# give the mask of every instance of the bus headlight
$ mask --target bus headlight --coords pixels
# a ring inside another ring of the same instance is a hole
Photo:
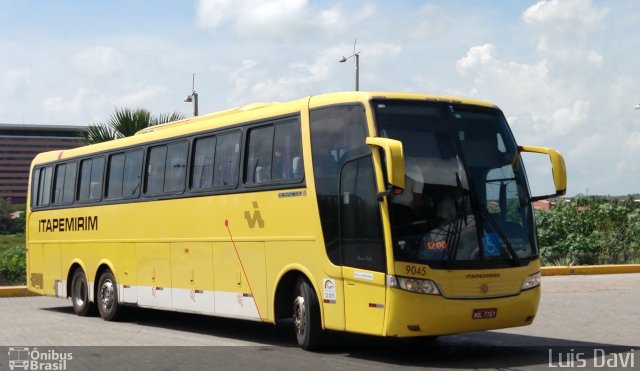
[[[522,284],[521,289],[522,291],[534,288],[540,286],[541,282],[541,274],[542,273],[538,272],[537,273],[530,275],[526,278]]]
[[[435,295],[440,295],[439,289],[434,281],[426,279],[422,279],[403,277],[395,276],[391,275],[387,275],[387,286],[393,288],[397,288],[408,291],[417,293]]]

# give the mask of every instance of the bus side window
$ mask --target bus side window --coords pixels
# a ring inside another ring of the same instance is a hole
[[[110,199],[130,198],[138,195],[140,187],[142,165],[143,151],[139,149],[110,156],[108,175],[106,197]]]
[[[114,155],[110,156],[108,171],[108,175],[106,197],[107,199],[122,198],[122,186],[124,170],[125,157],[124,153]]]
[[[40,197],[40,201],[39,205],[44,206],[49,205],[50,202],[51,192],[53,168],[52,166],[47,166],[49,167],[44,168],[44,176],[42,180],[41,178],[42,185]]]
[[[102,187],[104,167],[104,158],[100,157],[93,159],[91,171],[91,187],[89,195],[89,199],[93,201],[100,200],[102,191]]]
[[[233,133],[218,135],[215,151],[213,186],[216,187],[223,187],[236,186],[238,181],[240,154],[240,148],[241,132],[233,132]]]
[[[48,166],[48,167],[35,170],[34,173],[32,195],[32,206],[47,206],[50,202],[53,171],[53,166]]]
[[[101,199],[104,164],[104,157],[96,157],[96,158],[84,160],[81,163],[79,188],[78,193],[78,201],[96,201]]]
[[[38,205],[37,200],[38,202],[39,185],[39,181],[40,177],[41,169],[35,169],[33,173],[32,179],[31,192],[31,207],[37,206]]]
[[[193,157],[191,167],[191,178],[190,187],[195,190],[208,189],[212,187],[213,183],[214,155],[216,147],[216,137],[208,137],[206,138],[201,138],[196,140],[194,144]]]
[[[141,149],[128,152],[127,151],[125,160],[122,193],[122,197],[133,197],[138,196],[141,184],[141,176],[143,161],[143,152]]]
[[[300,127],[297,120],[276,125],[275,130],[273,154],[273,163],[272,180],[287,180],[300,179],[303,172],[301,157],[301,140]]]
[[[185,185],[188,144],[188,142],[180,142],[178,143],[173,143],[168,145],[166,162],[165,167],[164,187],[163,190],[166,193],[178,193],[184,191]]]
[[[267,182],[271,180],[272,161],[272,153],[274,133],[274,125],[256,128],[249,131],[248,148],[248,159],[246,163],[245,176],[245,182],[248,184],[255,184]]]
[[[75,162],[61,164],[56,166],[53,190],[54,190],[52,203],[57,205],[64,204],[69,204],[73,202],[73,197],[75,185],[76,173],[76,168],[77,166]]]
[[[54,187],[53,204],[61,204],[63,199],[63,194],[65,179],[66,178],[67,164],[61,164],[56,166],[54,183]]]
[[[62,203],[67,204],[72,203],[74,199],[77,170],[77,162],[73,162],[66,165],[66,169],[63,190],[62,199]]]
[[[149,151],[148,158],[146,180],[145,194],[152,195],[162,193],[164,186],[165,165],[166,163],[167,145],[152,147]]]

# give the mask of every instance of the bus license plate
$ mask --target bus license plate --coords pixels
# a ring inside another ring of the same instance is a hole
[[[473,312],[472,319],[476,320],[483,319],[491,319],[496,317],[497,313],[497,309],[495,308],[491,308],[489,309],[475,309]]]

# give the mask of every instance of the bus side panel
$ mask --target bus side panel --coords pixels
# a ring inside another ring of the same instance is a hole
[[[234,246],[233,242],[223,242],[215,243],[213,252],[216,314],[220,315],[252,319],[260,319],[265,320],[268,313],[267,306],[268,301],[266,287],[265,251],[264,242],[236,242]]]
[[[29,269],[27,280],[28,278],[28,286],[30,291],[35,292],[39,294],[44,294],[44,290],[43,279],[44,273],[43,246],[42,244],[29,243],[28,248]]]
[[[61,274],[61,261],[60,244],[43,244],[42,247],[44,282],[43,281],[44,289],[44,294],[50,296],[63,296],[62,287],[63,278]]]
[[[165,243],[138,243],[136,249],[137,273],[136,271],[138,290],[138,305],[167,309],[172,308],[171,272],[170,255],[170,245]]]
[[[136,250],[136,245],[133,243],[123,243],[119,246],[122,253],[121,257],[116,266],[117,271],[117,278],[120,291],[119,298],[120,302],[136,304],[138,301],[137,288]]]
[[[182,242],[182,243],[171,243],[171,257],[172,291],[173,309],[208,314],[214,314],[213,260],[211,243],[204,243]]]

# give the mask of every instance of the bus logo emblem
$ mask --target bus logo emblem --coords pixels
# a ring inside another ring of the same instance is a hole
[[[245,210],[244,215],[245,218],[248,224],[249,228],[250,228],[254,229],[257,222],[259,228],[264,228],[264,221],[261,216],[261,215],[257,201],[252,201],[253,210],[253,214],[249,210]]]
[[[489,291],[489,287],[487,283],[484,283],[480,285],[480,292],[483,294],[487,294]]]

